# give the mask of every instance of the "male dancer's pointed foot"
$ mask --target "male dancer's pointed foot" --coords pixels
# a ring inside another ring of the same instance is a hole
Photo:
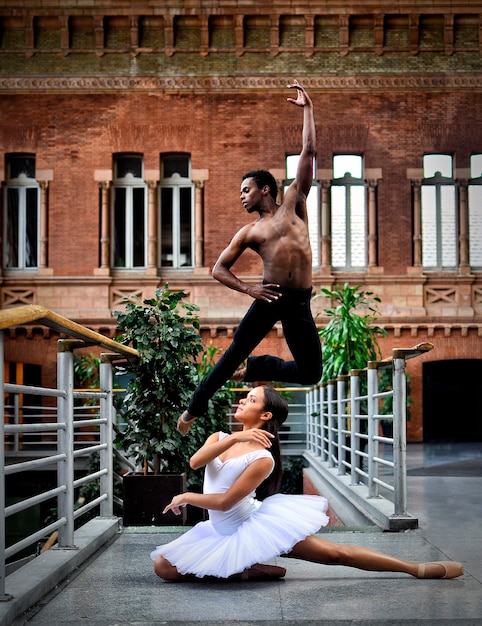
[[[434,578],[451,579],[463,575],[464,571],[463,565],[461,563],[449,561],[439,561],[435,562],[422,563],[418,566],[417,578],[436,579]]]
[[[196,417],[191,414],[186,410],[182,414],[179,418],[177,424],[177,430],[183,435],[187,434]]]
[[[235,382],[241,382],[245,380],[247,369],[246,367],[241,367],[243,368],[238,368],[233,374],[230,379]]]

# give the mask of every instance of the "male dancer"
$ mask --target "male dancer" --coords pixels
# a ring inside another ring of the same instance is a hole
[[[248,213],[258,213],[259,217],[239,230],[215,263],[212,273],[213,277],[230,288],[249,295],[254,301],[233,336],[233,342],[195,391],[189,406],[178,419],[177,429],[185,435],[194,420],[207,410],[209,400],[228,379],[251,381],[270,380],[310,385],[319,382],[322,372],[322,357],[320,341],[310,308],[312,285],[312,255],[309,237],[306,201],[313,179],[313,164],[316,148],[316,136],[312,102],[304,88],[296,81],[287,87],[297,89],[297,99],[287,98],[289,102],[303,108],[302,150],[298,165],[296,177],[287,190],[281,205],[276,205],[277,185],[273,176],[265,170],[250,171],[243,176],[240,192],[241,203]],[[247,358],[252,351],[268,333],[277,321],[281,321],[286,341],[294,360],[287,361],[268,355]],[[263,264],[263,280],[260,285],[252,286],[241,280],[230,269],[247,248],[254,250],[261,257]],[[235,371],[247,359],[247,367]]]

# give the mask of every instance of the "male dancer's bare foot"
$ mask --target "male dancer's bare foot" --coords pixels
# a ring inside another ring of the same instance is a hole
[[[187,411],[184,411],[178,420],[177,425],[177,430],[183,435],[187,434],[196,417],[191,414]]]
[[[231,381],[232,380],[236,382],[240,382],[244,381],[245,377],[246,377],[247,369],[246,367],[243,367],[236,370],[231,377]]]

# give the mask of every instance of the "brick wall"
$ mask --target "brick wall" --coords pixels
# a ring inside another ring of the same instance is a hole
[[[388,15],[384,3],[296,2],[288,6],[281,0],[269,3],[167,2],[160,6],[104,2],[88,7],[75,2],[32,4],[0,0],[0,174],[4,169],[6,155],[12,152],[35,153],[37,170],[51,172],[48,184],[48,268],[34,275],[0,274],[2,307],[34,302],[114,335],[111,313],[125,294],[136,292],[146,297],[166,281],[200,305],[204,339],[225,348],[250,299],[215,283],[208,273],[221,249],[248,219],[239,203],[240,175],[256,166],[283,173],[286,155],[300,150],[301,111],[286,102],[286,84],[296,76],[309,90],[314,102],[318,138],[317,179],[329,180],[334,153],[363,153],[365,170],[376,173],[376,266],[361,274],[314,272],[314,290],[347,280],[373,290],[382,298],[380,322],[390,331],[382,346],[384,357],[394,347],[409,347],[424,340],[436,343],[436,350],[410,363],[414,401],[408,436],[417,441],[422,437],[422,359],[480,358],[482,329],[482,273],[428,275],[413,267],[413,210],[411,172],[421,172],[423,154],[437,151],[454,154],[458,178],[466,178],[471,154],[482,152],[482,86],[479,31],[480,3],[468,2],[457,7],[425,2],[392,3]],[[100,268],[100,181],[111,176],[114,152],[142,153],[146,172],[159,172],[161,152],[189,152],[193,169],[208,173],[203,186],[203,263],[190,273],[160,270],[124,274]],[[261,268],[256,255],[247,252],[234,269],[248,281],[259,281]],[[274,352],[285,358],[290,357],[280,331],[273,331],[255,353]],[[7,344],[8,359],[24,358],[24,339]],[[50,337],[34,342],[29,358],[42,362],[43,352],[38,343],[56,341]],[[453,302],[445,303],[436,294],[447,285],[454,288]],[[320,298],[313,307],[320,315],[327,302]]]

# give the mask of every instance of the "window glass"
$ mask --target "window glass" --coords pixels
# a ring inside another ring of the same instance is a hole
[[[445,177],[452,178],[452,155],[434,154],[432,155],[425,155],[423,159],[423,178],[431,178],[438,172]]]
[[[335,155],[333,158],[333,179],[344,177],[347,173],[356,178],[362,178],[363,163],[361,155]]]
[[[193,261],[192,256],[192,188],[185,187],[180,189],[180,266],[191,266]]]
[[[142,166],[143,162],[141,157],[137,155],[123,155],[116,157],[116,178],[119,179],[130,178],[128,177],[142,179]]]
[[[366,248],[367,237],[366,236],[366,219],[365,196],[365,187],[360,185],[351,186],[350,217],[351,249],[351,267],[360,269],[365,268],[367,263],[366,258],[367,253]]]
[[[317,268],[320,264],[320,219],[319,196],[319,186],[314,182],[307,197],[306,203],[308,216],[308,226],[310,241],[312,252],[312,266]],[[285,164],[286,168],[286,181],[293,181],[296,177],[298,164],[300,155],[287,155]],[[313,177],[315,177],[316,167],[316,161],[314,158],[313,163]],[[288,188],[288,183],[284,187],[285,193]]]
[[[186,155],[165,155],[162,160],[163,174],[162,178],[171,178],[175,173],[182,178],[189,178],[189,157]]]
[[[471,181],[468,186],[468,201],[469,223],[469,252],[470,266],[475,269],[482,270],[482,154],[471,155],[470,166],[470,171]]]
[[[147,254],[147,230],[147,186],[142,179],[143,173],[143,157],[135,154],[123,154],[114,156],[114,169],[116,176],[114,181],[113,198],[113,264],[115,268],[132,269],[142,268],[146,266]]]
[[[173,208],[172,204],[173,189],[164,187],[161,190],[161,264],[166,267],[173,267]]]
[[[161,170],[163,177],[160,188],[160,246],[161,266],[175,268],[190,267],[194,266],[194,186],[190,178],[190,156],[183,154],[167,154],[161,156]]]
[[[20,206],[19,192],[19,188],[7,188],[6,227],[6,255],[5,266],[8,268],[13,268],[18,267],[19,261],[19,204]]]
[[[35,179],[35,157],[24,155],[10,155],[7,157],[8,169],[8,179],[16,179],[23,177],[30,179]]]
[[[25,245],[25,266],[31,268],[36,267],[38,263],[38,234],[39,230],[38,217],[38,189],[30,187],[25,190],[26,194],[26,222]]]
[[[424,268],[432,270],[452,270],[456,268],[458,261],[458,235],[456,190],[455,183],[452,178],[453,166],[453,160],[452,155],[434,154],[423,156],[423,163],[424,179],[421,189],[422,263]]]
[[[126,267],[126,188],[116,188],[114,191],[115,196],[114,207],[114,240],[115,244],[114,257],[114,263],[115,267]]]
[[[333,160],[333,179],[331,187],[331,264],[334,269],[343,270],[364,270],[367,265],[367,215],[366,186],[362,178],[363,174],[363,159],[361,155],[334,155]]]
[[[342,186],[332,186],[331,191],[331,232],[332,254],[332,265],[335,267],[343,267],[347,266],[347,253],[346,240],[347,224],[346,219],[347,215],[346,208],[346,188]]]
[[[145,253],[146,249],[145,240],[146,218],[145,211],[145,189],[141,187],[137,187],[132,190],[133,200],[133,267],[141,267],[145,265]]]
[[[471,179],[482,177],[482,154],[471,155],[470,164],[470,175]]]
[[[40,188],[35,178],[35,155],[12,154],[6,156],[6,164],[7,178],[4,193],[4,254],[3,263],[5,268],[24,270],[37,268],[39,263]]]

